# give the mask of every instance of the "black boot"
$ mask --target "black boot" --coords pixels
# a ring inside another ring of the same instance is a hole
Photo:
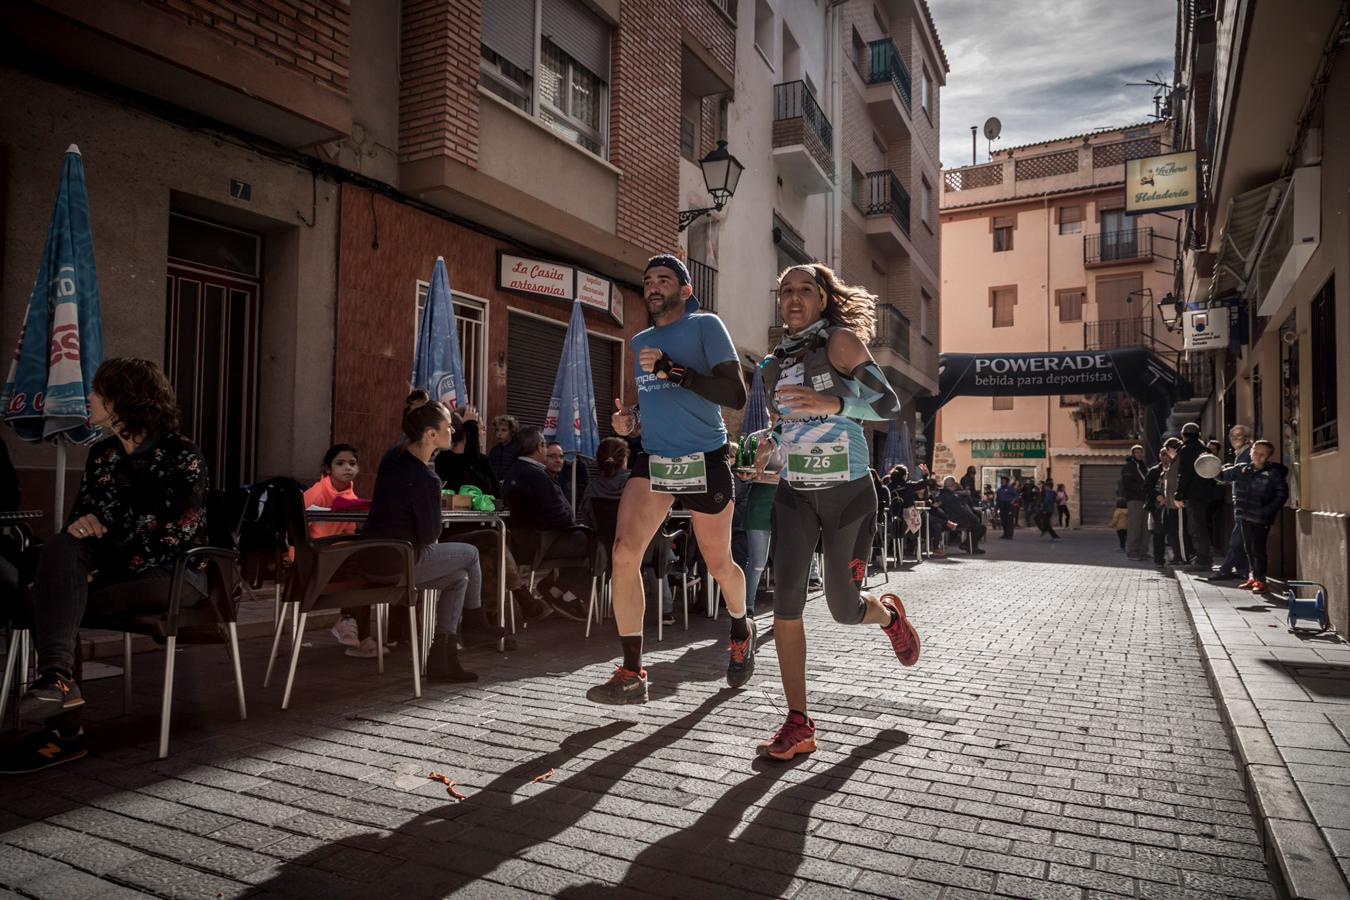
[[[553,610],[551,606],[533,595],[527,587],[521,586],[510,592],[520,607],[525,623],[530,624],[543,620],[553,615]]]
[[[454,633],[437,632],[428,653],[427,680],[434,682],[475,682],[479,677],[474,673],[464,670],[460,665],[458,658],[457,637]]]
[[[479,646],[496,643],[504,638],[504,650],[516,650],[516,640],[503,628],[488,620],[485,610],[481,607],[464,611],[461,623],[461,631],[464,647]]]

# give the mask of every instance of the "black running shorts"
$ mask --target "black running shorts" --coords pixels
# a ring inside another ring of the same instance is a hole
[[[710,515],[719,513],[735,499],[734,479],[727,445],[704,454],[707,477],[707,491],[702,493],[689,493],[673,494],[685,509]],[[630,478],[650,479],[648,454],[640,451],[632,461]]]

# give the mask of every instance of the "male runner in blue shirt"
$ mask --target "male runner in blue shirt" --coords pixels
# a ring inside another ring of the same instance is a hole
[[[638,407],[626,409],[617,401],[612,420],[615,431],[624,436],[635,430],[640,413],[643,451],[634,457],[631,474],[621,497],[612,557],[614,610],[624,659],[610,680],[587,691],[588,700],[609,704],[645,703],[649,684],[641,660],[645,600],[640,567],[647,548],[677,496],[692,515],[692,526],[709,572],[721,587],[732,622],[728,684],[741,687],[754,671],[754,630],[746,615],[744,574],[732,559],[730,546],[734,495],[733,464],[720,407],[744,408],[746,392],[735,346],[718,316],[700,311],[685,264],[672,255],[658,255],[648,261],[642,289],[653,325],[632,338]]]

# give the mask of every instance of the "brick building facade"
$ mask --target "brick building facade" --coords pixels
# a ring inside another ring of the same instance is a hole
[[[102,290],[106,353],[161,359],[191,405],[184,427],[202,442],[221,483],[279,474],[311,479],[330,440],[356,440],[370,456],[393,439],[408,379],[420,298],[437,256],[445,256],[472,350],[474,397],[490,416],[518,404],[532,411],[551,387],[533,368],[535,346],[565,325],[571,303],[503,288],[501,254],[535,262],[614,293],[610,308],[585,313],[598,361],[597,408],[632,394],[626,338],[646,324],[634,290],[647,255],[677,246],[681,82],[696,82],[701,104],[716,112],[735,96],[736,24],[713,0],[537,0],[525,3],[454,0],[354,3],[343,0],[20,0],[0,10],[6,70],[0,97],[0,158],[6,196],[0,343],[14,341],[41,248],[42,230],[64,147],[77,142],[84,151]],[[12,447],[23,478],[43,497],[52,462],[44,447]],[[224,402],[204,388],[229,372]],[[244,444],[229,423],[256,422]],[[714,124],[699,135],[705,147],[718,137]]]

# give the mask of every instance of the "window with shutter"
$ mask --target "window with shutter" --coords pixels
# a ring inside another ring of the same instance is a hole
[[[566,323],[557,323],[512,311],[508,317],[507,370],[507,412],[524,424],[542,425],[546,416],[557,375],[566,333]],[[613,379],[617,342],[589,333],[587,339],[591,365],[599,434],[603,438],[613,434],[609,416],[603,410],[613,410],[615,393]]]
[[[480,75],[484,87],[526,112],[531,112],[531,73],[534,67],[534,54],[536,29],[534,0],[499,0],[484,6],[482,17]]]
[[[1085,211],[1083,205],[1073,205],[1071,206],[1061,206],[1058,210],[1060,234],[1076,234],[1083,232],[1085,217]]]
[[[1010,216],[1006,217],[995,216],[992,222],[993,252],[1005,252],[1013,249],[1014,218]]]
[[[990,303],[993,311],[993,327],[1011,327],[1014,323],[1014,309],[1016,302],[1016,289],[1008,288],[1006,289],[994,289],[991,293]]]
[[[1058,321],[1063,322],[1081,322],[1083,306],[1086,290],[1082,288],[1056,291],[1056,304],[1058,308]]]

